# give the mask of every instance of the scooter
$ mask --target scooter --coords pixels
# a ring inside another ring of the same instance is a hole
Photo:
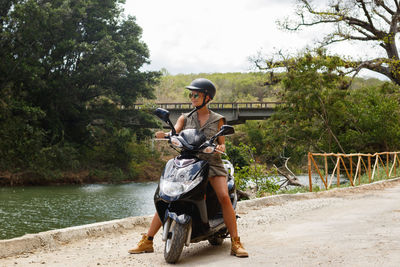
[[[228,231],[223,219],[221,207],[214,190],[208,182],[208,176],[209,166],[208,162],[197,157],[198,153],[215,153],[216,149],[214,142],[218,136],[223,136],[235,133],[234,128],[228,125],[223,125],[218,133],[209,140],[203,133],[195,129],[186,129],[177,134],[169,117],[169,111],[159,108],[154,113],[170,126],[172,130],[168,138],[169,144],[181,154],[168,161],[160,178],[159,184],[154,196],[155,207],[163,225],[163,232],[162,239],[165,243],[164,252],[164,257],[167,263],[176,263],[180,258],[184,245],[188,246],[192,243],[208,240],[211,245],[221,245],[228,235]],[[236,189],[234,181],[234,169],[230,161],[224,160],[224,165],[228,173],[227,186],[233,208],[236,209],[237,199]]]

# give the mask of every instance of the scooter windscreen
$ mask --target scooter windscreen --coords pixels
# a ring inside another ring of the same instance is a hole
[[[171,144],[176,147],[180,148],[184,148],[187,150],[192,151],[194,152],[199,150],[206,141],[206,136],[201,132],[196,129],[185,129],[179,133],[179,135],[171,137]]]
[[[160,179],[160,196],[165,195],[171,197],[176,197],[190,191],[198,185],[203,179],[204,170],[204,166],[209,163],[205,161],[194,158],[190,159],[179,159],[178,158],[169,160]]]

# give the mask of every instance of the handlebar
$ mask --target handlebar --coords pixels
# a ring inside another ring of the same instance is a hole
[[[154,138],[154,140],[159,141],[170,141],[171,139],[171,138],[169,135],[168,137],[162,138]],[[214,152],[215,152],[219,153],[223,155],[227,155],[226,153],[220,150],[216,149],[216,145],[214,144],[210,145],[213,147],[214,147]]]
[[[220,150],[216,149],[215,150],[216,152],[221,154],[224,155],[228,155],[226,153]]]

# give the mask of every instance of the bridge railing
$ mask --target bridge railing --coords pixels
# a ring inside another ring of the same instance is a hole
[[[336,177],[337,187],[340,187],[341,169],[343,174],[343,168],[345,174],[350,182],[351,186],[353,186],[358,183],[359,186],[362,182],[362,173],[364,173],[364,179],[363,183],[371,183],[377,176],[386,176],[387,179],[397,177],[396,169],[400,167],[400,152],[384,152],[372,154],[366,154],[358,153],[352,154],[330,153],[313,153],[309,152],[308,157],[309,189],[311,193],[313,189],[312,184],[312,168],[314,165],[314,169],[318,174],[324,185],[326,190],[331,187],[334,177]],[[328,160],[329,158],[335,165],[332,172],[329,176]],[[323,162],[318,165],[318,159]],[[383,177],[378,177],[378,179]]]
[[[248,109],[261,109],[274,108],[278,105],[282,104],[282,102],[214,102],[209,104],[210,109],[241,109],[239,108]],[[154,103],[155,106],[167,109],[191,109],[193,108],[191,104],[192,103]],[[134,110],[135,109],[141,109],[145,104],[141,103],[137,103],[133,105]]]

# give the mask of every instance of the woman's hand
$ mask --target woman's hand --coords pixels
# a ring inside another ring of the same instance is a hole
[[[226,149],[225,146],[225,144],[221,144],[223,145],[217,145],[216,150],[217,153],[224,153]]]
[[[158,131],[155,133],[155,137],[158,138],[165,138],[166,137],[166,133],[165,133],[162,131]]]

